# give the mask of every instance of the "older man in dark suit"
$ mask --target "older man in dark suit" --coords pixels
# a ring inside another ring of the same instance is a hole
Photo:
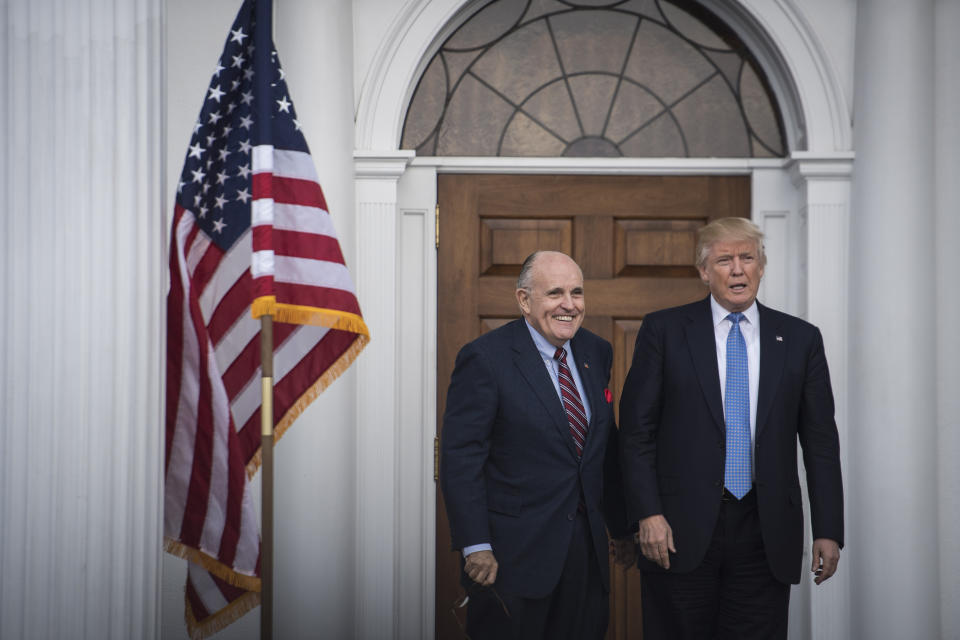
[[[473,640],[555,638],[602,639],[607,625],[609,579],[607,526],[621,540],[615,547],[621,560],[632,561],[633,546],[628,537],[617,466],[616,431],[609,382],[612,359],[611,344],[581,327],[585,310],[582,272],[566,254],[544,251],[529,256],[522,268],[515,295],[524,317],[488,333],[463,347],[458,355],[449,388],[442,432],[441,485],[449,518],[453,547],[464,554],[462,582],[469,596],[466,631]]]
[[[789,585],[800,581],[803,545],[803,517],[797,459],[797,441],[802,447],[812,517],[814,581],[819,584],[835,573],[843,540],[843,495],[832,391],[820,331],[813,325],[755,302],[765,263],[761,230],[743,218],[725,218],[710,223],[699,232],[697,267],[711,294],[699,302],[646,315],[637,338],[633,361],[621,398],[621,445],[628,519],[640,528],[644,640],[691,638],[786,638]]]

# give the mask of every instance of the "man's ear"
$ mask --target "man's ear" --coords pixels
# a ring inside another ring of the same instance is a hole
[[[516,296],[519,306],[521,310],[524,314],[528,314],[530,310],[529,301],[529,292],[519,287],[516,291]]]
[[[707,269],[703,267],[698,266],[697,268],[702,281],[705,285],[709,286],[709,277]]]

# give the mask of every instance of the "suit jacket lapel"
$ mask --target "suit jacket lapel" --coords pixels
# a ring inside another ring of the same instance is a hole
[[[760,371],[756,418],[756,437],[758,437],[765,425],[780,383],[785,363],[785,356],[786,350],[778,317],[758,303],[758,308],[760,315]]]
[[[572,455],[576,458],[576,451],[569,430],[566,414],[549,374],[545,369],[544,362],[529,332],[523,319],[516,321],[513,340],[514,362],[523,377],[532,389],[561,435]]]
[[[715,332],[713,325],[709,296],[690,311],[685,328],[686,336],[701,388],[716,425],[721,431],[725,431],[725,425],[719,381]]]

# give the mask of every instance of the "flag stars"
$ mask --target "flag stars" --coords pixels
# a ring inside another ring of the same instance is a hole
[[[238,177],[242,177],[243,179],[247,179],[248,175],[252,172],[248,164],[245,165],[241,165],[238,169]]]
[[[233,79],[231,83],[231,91],[234,91],[238,89],[241,83],[239,79]]]
[[[249,145],[249,140],[242,140],[240,143],[240,151],[243,153],[247,153],[249,154],[251,147],[250,143]]]
[[[242,68],[245,61],[245,59],[241,54],[236,56],[232,56],[233,64],[232,62],[231,68]]]
[[[291,104],[284,95],[281,99],[276,101],[277,102],[279,111],[287,113],[290,113],[289,109]]]
[[[214,229],[217,233],[221,233],[222,231],[227,225],[224,223],[222,217],[214,222]]]
[[[205,217],[209,210],[209,208],[202,204],[199,208],[199,216],[201,219],[205,218]]]
[[[278,67],[279,77],[279,78],[282,82],[285,78],[285,71],[281,68]]]
[[[226,69],[223,67],[220,60],[218,60],[217,65],[215,71],[213,75],[215,77],[219,77],[220,72]]]
[[[217,173],[217,184],[224,184],[227,178],[228,177],[226,173],[221,171]]]
[[[240,122],[240,126],[245,129],[249,130],[253,122],[253,118],[248,115],[246,115],[241,118]]]
[[[201,195],[197,193],[194,197],[194,206],[196,206],[200,205],[201,199]]]
[[[201,160],[201,155],[206,151],[198,144],[200,143],[196,143],[189,147],[188,157],[194,157]]]
[[[244,71],[244,77],[247,81],[248,80],[252,79],[254,75],[254,72],[252,68],[247,67]]]
[[[228,137],[234,128],[228,124],[224,126],[223,133],[221,134],[225,137]]]
[[[202,183],[203,180],[206,174],[202,169],[191,170],[193,177],[193,182]]]
[[[214,99],[218,102],[220,102],[221,97],[226,94],[220,89],[220,85],[209,88],[210,96],[209,94],[208,99]]]
[[[221,194],[216,197],[214,207],[223,210],[224,206],[227,201],[225,197]]]
[[[227,115],[232,114],[236,107],[236,103],[232,102],[228,104],[227,109]]]
[[[209,114],[209,119],[208,123],[213,124],[217,124],[219,120],[223,117],[218,111],[214,111]]]
[[[245,105],[250,105],[253,99],[253,95],[252,91],[242,93],[241,102]]]
[[[249,36],[244,33],[242,27],[235,30],[231,32],[231,42],[236,42],[242,46],[243,40]]]
[[[225,161],[228,156],[229,156],[230,152],[226,147],[219,149],[218,154],[219,152],[219,160],[221,161]]]
[[[211,134],[206,137],[207,145],[209,147],[213,146],[216,140],[216,136],[213,134]]]
[[[299,119],[294,118],[293,120],[293,124],[294,124],[296,130],[299,131],[301,130],[301,123],[297,120]]]
[[[245,205],[251,196],[245,187],[244,189],[237,191],[237,200],[243,202]]]

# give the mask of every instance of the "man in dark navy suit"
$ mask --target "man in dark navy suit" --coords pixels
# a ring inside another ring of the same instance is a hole
[[[644,640],[711,638],[786,638],[790,583],[800,582],[803,546],[803,514],[797,459],[797,441],[802,447],[811,512],[814,583],[819,584],[835,573],[843,540],[843,494],[833,398],[821,334],[813,325],[755,302],[765,263],[761,230],[743,218],[723,218],[699,230],[696,266],[711,295],[698,302],[646,315],[638,334],[632,365],[621,398],[621,442],[628,521],[638,524],[641,556]]]
[[[632,563],[634,542],[628,537],[620,484],[612,397],[608,388],[613,353],[609,343],[581,327],[585,308],[582,272],[566,254],[543,251],[529,256],[522,268],[515,294],[523,317],[467,343],[458,354],[447,397],[442,433],[441,486],[449,518],[453,547],[464,555],[461,581],[468,594],[467,633],[472,639],[603,638],[608,623],[609,548],[620,562]],[[605,523],[618,541],[609,546]]]

